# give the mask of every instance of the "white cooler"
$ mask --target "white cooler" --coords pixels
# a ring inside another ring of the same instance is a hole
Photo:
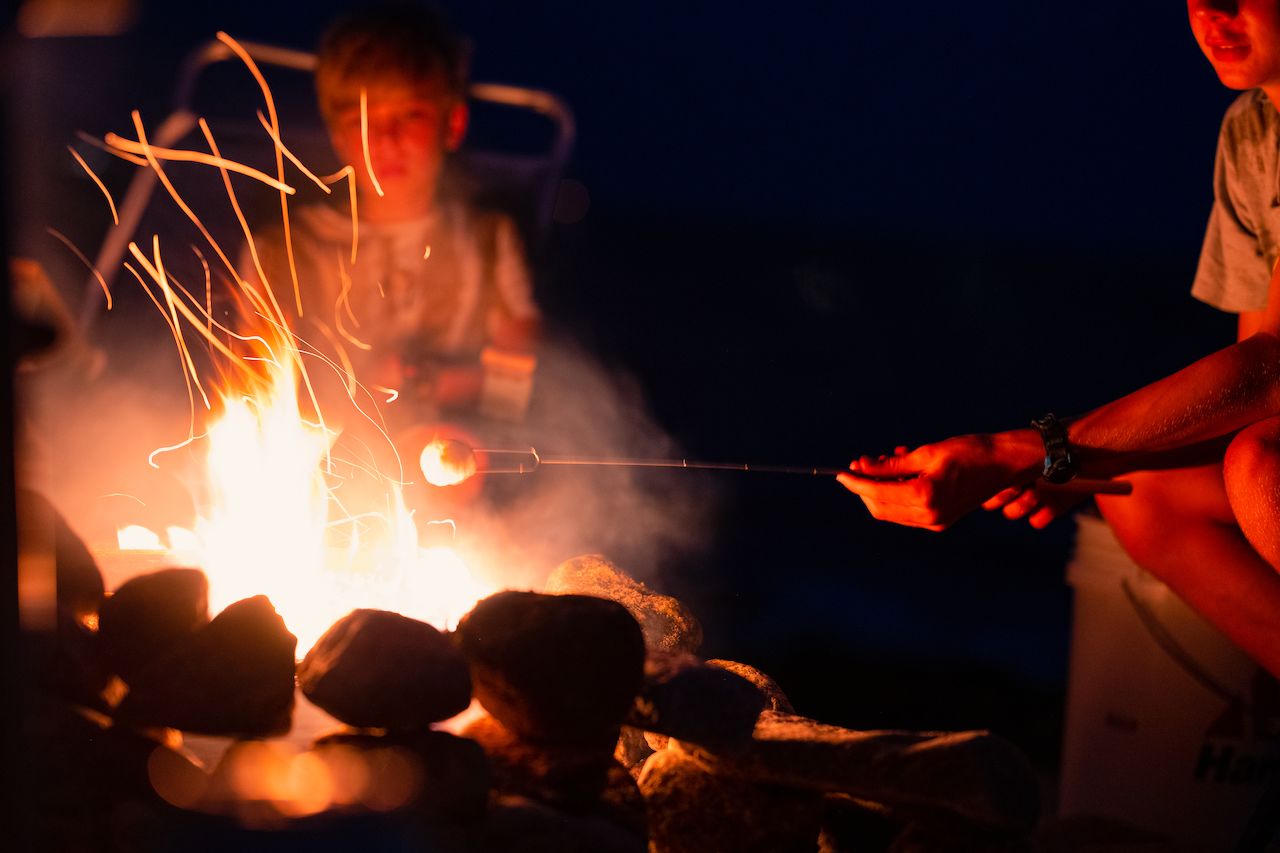
[[[1180,841],[1199,843],[1212,850],[1232,848],[1267,784],[1280,776],[1280,685],[1162,584],[1129,559],[1104,521],[1095,514],[1080,514],[1074,554],[1066,570],[1075,597],[1059,807],[1060,816],[1090,814],[1110,816]]]

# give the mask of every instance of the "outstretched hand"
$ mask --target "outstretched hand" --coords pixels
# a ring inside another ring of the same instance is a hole
[[[1011,490],[1026,485],[1034,479],[1043,451],[1039,438],[1028,430],[1007,433],[960,436],[909,451],[901,447],[891,456],[873,458],[865,456],[850,463],[850,472],[838,474],[837,478],[845,487],[860,496],[874,518],[934,530],[945,529],[965,514]],[[1012,493],[1006,503],[1018,496]]]

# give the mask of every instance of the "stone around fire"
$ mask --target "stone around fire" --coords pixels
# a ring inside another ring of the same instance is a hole
[[[104,595],[104,583],[99,569],[88,548],[50,501],[38,492],[19,488],[16,494],[17,519],[19,524],[19,541],[24,549],[51,547],[55,570],[57,603],[76,617],[83,617],[97,612]]]
[[[768,675],[749,665],[734,661],[718,659],[706,661],[707,665],[724,669],[747,680],[757,687],[765,695],[767,702],[766,709],[791,714],[796,713],[788,698],[776,682]]]
[[[648,805],[651,853],[704,853],[708,851],[733,851],[737,853],[812,853],[816,848],[823,812],[823,796],[816,792],[758,783],[716,773],[699,758],[681,751],[669,749],[657,752],[647,761],[638,783]]]
[[[210,735],[271,736],[289,731],[294,699],[294,655],[297,642],[265,596],[257,596],[233,603],[175,651],[140,674],[116,711],[116,720],[129,725],[161,726]]]
[[[428,624],[389,611],[358,609],[339,620],[318,640],[298,667],[298,684],[307,698],[334,717],[354,727],[399,730],[422,728],[458,714],[471,703],[471,685],[468,664],[449,637]]]
[[[589,853],[647,853],[650,849],[644,836],[635,834],[604,818],[594,815],[570,815],[525,797],[507,795],[497,798],[488,816],[477,828],[467,848],[468,853]]]
[[[845,794],[835,793],[824,796],[823,826],[818,841],[818,853],[860,853],[864,851],[886,851],[892,849],[898,853],[892,845],[903,829],[902,822],[893,818],[888,809],[878,804],[862,801]]]
[[[166,808],[153,788],[148,768],[158,759],[183,766],[194,775],[201,772],[186,757],[147,735],[111,726],[106,718],[85,712],[46,696],[30,695],[23,704],[23,760],[20,765],[24,789],[22,822],[37,850],[54,851],[94,851],[115,850],[127,822]],[[10,827],[6,850],[24,849],[16,827]]]
[[[494,773],[494,789],[501,793],[527,797],[557,808],[580,813],[599,809],[610,769],[616,763],[607,748],[577,743],[561,743],[531,742],[522,738],[489,714],[484,714],[471,721],[461,734],[479,743],[488,757]]]
[[[200,570],[173,568],[137,576],[124,583],[101,605],[99,619],[99,637],[108,661],[122,679],[131,684],[143,671],[190,639],[209,622],[208,603],[208,580]]]
[[[313,748],[318,753],[342,748],[353,749],[376,762],[380,751],[394,751],[410,759],[417,772],[417,792],[406,808],[429,819],[442,818],[458,821],[476,820],[482,817],[487,807],[491,787],[492,773],[483,749],[474,741],[439,731],[429,730],[396,735],[379,735],[356,733],[338,733],[326,736],[317,741]]]
[[[610,599],[623,605],[641,625],[647,647],[654,650],[696,652],[702,644],[703,634],[701,625],[689,610],[676,598],[658,593],[628,574],[601,555],[584,555],[562,562],[548,577],[545,586],[546,593],[588,595]]]
[[[644,762],[655,750],[647,743],[646,734],[643,730],[623,725],[614,753],[616,760],[631,771],[634,776],[638,776]]]
[[[691,654],[676,652],[651,652],[646,659],[643,685],[627,718],[627,724],[644,730],[703,745],[720,752],[732,752],[746,747],[751,741],[757,718],[766,703],[765,695],[749,681],[723,668],[709,666]]]
[[[695,754],[717,772],[737,778],[831,792],[841,792],[884,805],[901,818],[1015,835],[1029,832],[1039,817],[1039,797],[1035,773],[1025,756],[1012,744],[987,732],[976,731],[938,734],[895,731],[854,731],[779,712],[762,712],[748,751],[736,756],[717,755],[694,745],[673,741],[670,748]]]
[[[55,609],[54,624],[25,632],[22,639],[24,680],[60,699],[103,713],[110,710],[103,694],[113,677],[103,658],[96,633],[88,628],[67,608],[60,604]]]
[[[619,603],[595,597],[508,591],[485,598],[460,621],[456,634],[470,664],[475,697],[491,714],[520,737],[537,742],[603,744],[607,754],[613,749],[621,724],[642,682],[645,650],[639,624]]]

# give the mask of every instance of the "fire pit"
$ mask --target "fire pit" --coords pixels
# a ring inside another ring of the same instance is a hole
[[[54,849],[102,840],[107,849],[187,850],[196,839],[243,840],[269,833],[334,842],[360,833],[425,850],[733,850],[886,849],[894,838],[999,845],[1024,835],[1035,823],[1039,802],[1033,773],[1018,750],[984,731],[947,734],[847,730],[798,716],[774,680],[741,662],[701,660],[699,621],[678,601],[648,588],[600,556],[583,556],[559,565],[541,593],[506,591],[483,598],[450,633],[388,610],[356,609],[328,628],[297,665],[295,702],[294,638],[261,595],[235,603],[209,620],[203,575],[188,569],[141,574],[99,603],[96,632],[68,615],[62,618],[39,682],[29,730],[46,796],[35,816]],[[224,748],[216,763],[203,767],[184,746],[179,730],[219,737]],[[336,730],[302,738],[319,708]],[[292,738],[261,740],[290,730]]]

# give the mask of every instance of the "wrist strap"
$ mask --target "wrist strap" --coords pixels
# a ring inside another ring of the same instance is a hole
[[[1042,476],[1045,481],[1054,484],[1066,483],[1077,475],[1077,466],[1067,440],[1067,426],[1052,413],[1048,413],[1043,416],[1032,420],[1030,425],[1039,432],[1045,447],[1045,455]]]

